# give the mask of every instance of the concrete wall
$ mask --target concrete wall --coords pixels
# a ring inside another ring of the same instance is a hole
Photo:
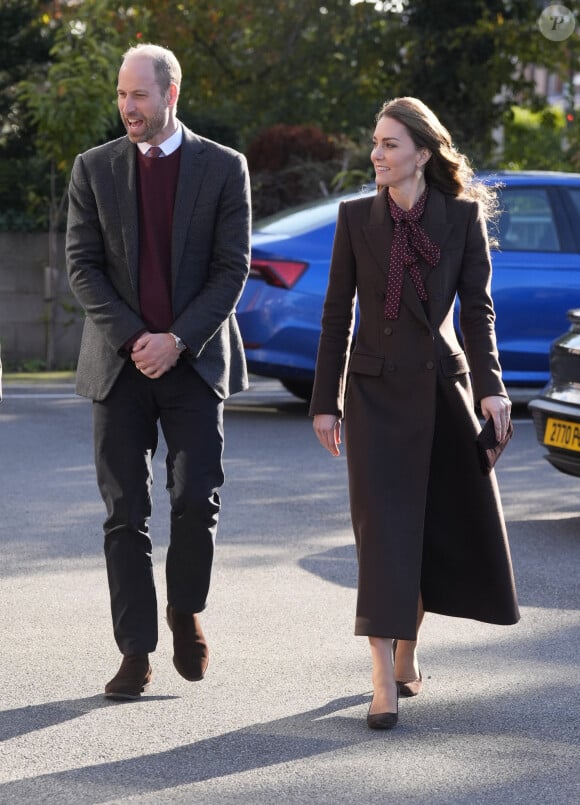
[[[20,365],[25,361],[45,360],[47,353],[47,313],[46,288],[48,256],[48,235],[40,233],[0,233],[0,341],[4,370]],[[64,265],[64,234],[59,241],[58,270],[53,273],[56,303],[56,324],[54,334],[55,368],[74,368],[78,357],[83,316],[69,290]]]

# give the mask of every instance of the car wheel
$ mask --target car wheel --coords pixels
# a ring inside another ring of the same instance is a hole
[[[281,379],[282,384],[290,393],[299,398],[308,402],[310,401],[313,389],[313,382],[308,381]]]

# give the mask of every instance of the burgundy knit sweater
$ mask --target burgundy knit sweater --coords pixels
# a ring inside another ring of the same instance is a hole
[[[142,317],[149,331],[154,333],[171,331],[173,320],[171,289],[171,246],[173,215],[181,150],[179,148],[169,156],[158,158],[145,157],[138,149],[139,254],[139,294]]]

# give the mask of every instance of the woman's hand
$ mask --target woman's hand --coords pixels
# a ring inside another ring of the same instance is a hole
[[[512,404],[509,398],[501,396],[489,396],[481,399],[480,404],[482,413],[486,421],[491,417],[494,423],[496,439],[501,442],[507,434]]]
[[[341,425],[340,421],[335,415],[323,414],[314,415],[313,423],[313,427],[317,437],[323,447],[329,451],[334,456],[340,455],[339,445],[341,444]]]

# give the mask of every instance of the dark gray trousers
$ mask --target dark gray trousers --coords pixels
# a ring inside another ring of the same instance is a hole
[[[218,491],[224,480],[222,461],[223,443],[223,403],[182,357],[177,366],[159,379],[147,379],[129,360],[107,399],[93,404],[95,461],[98,485],[107,509],[107,518],[104,524],[106,561],[115,639],[123,655],[155,651],[158,637],[157,604],[152,565],[152,544],[149,534],[149,519],[151,514],[152,460],[157,448],[159,423],[167,446],[166,469],[171,508],[166,573],[168,603],[180,612],[201,612],[205,607],[209,588],[220,502]]]

